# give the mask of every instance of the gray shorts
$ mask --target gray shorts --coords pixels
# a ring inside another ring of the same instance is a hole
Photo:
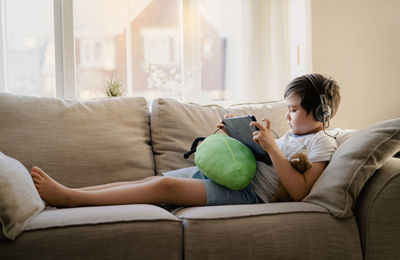
[[[164,177],[165,176],[180,178],[189,178],[198,179],[202,181],[205,187],[207,199],[206,206],[219,205],[249,204],[263,203],[257,196],[251,183],[246,188],[237,191],[229,189],[223,186],[216,183],[203,174],[197,167],[189,167],[163,173]]]

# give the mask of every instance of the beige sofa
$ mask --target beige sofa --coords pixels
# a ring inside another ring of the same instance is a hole
[[[354,198],[347,215],[335,214],[329,203],[330,192],[326,192],[327,202],[319,203],[318,187],[313,196],[300,202],[181,208],[169,208],[153,205],[128,205],[97,207],[63,208],[57,209],[48,206],[30,219],[23,228],[23,232],[13,240],[3,238],[0,242],[0,259],[7,259],[233,259],[400,259],[400,165],[400,159],[386,157],[378,167],[382,166],[362,188],[361,195]],[[49,98],[26,97],[0,93],[0,152],[20,161],[28,170],[34,165],[39,166],[55,179],[68,186],[78,187],[118,181],[136,180],[166,171],[194,165],[193,156],[186,161],[182,154],[189,149],[194,137],[212,135],[217,123],[224,113],[253,114],[258,118],[267,117],[272,120],[272,127],[280,136],[288,129],[284,117],[287,108],[283,102],[237,105],[226,108],[182,103],[169,99],[156,99],[151,106],[142,98],[117,98],[94,100],[82,102]],[[345,136],[339,133],[338,142],[345,142]],[[315,186],[324,187],[322,181]],[[337,172],[345,171],[338,166]]]

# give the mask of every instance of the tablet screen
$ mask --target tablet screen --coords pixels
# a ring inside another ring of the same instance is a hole
[[[235,117],[225,118],[223,120],[227,134],[231,137],[237,139],[243,143],[252,150],[257,160],[262,161],[270,165],[272,164],[269,155],[262,149],[260,145],[253,141],[253,132],[259,130],[254,126],[250,126],[251,121],[257,121],[253,115],[249,115],[247,116],[239,116]]]

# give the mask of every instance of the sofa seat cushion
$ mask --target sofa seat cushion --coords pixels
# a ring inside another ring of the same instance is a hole
[[[0,150],[6,154],[20,161],[29,170],[35,165],[41,168],[58,181],[69,187],[81,187],[119,181],[123,181],[140,179],[154,175],[154,163],[150,139],[150,115],[145,98],[113,98],[82,101],[47,98],[30,97],[0,93]]]
[[[139,204],[135,205],[127,205],[105,206],[88,207],[66,208],[47,208],[30,221],[31,222],[26,226],[25,231],[61,227],[84,225],[93,225],[97,224],[134,221],[155,221],[160,220],[175,221],[179,222],[179,219],[161,207],[145,204]]]
[[[243,115],[254,114],[259,121],[263,117],[271,119],[271,126],[278,135],[281,137],[288,128],[287,122],[285,118],[287,107],[284,102],[275,102],[251,104],[244,104],[234,105],[225,108],[217,105],[209,105],[205,106],[189,103],[180,102],[172,99],[160,98],[153,101],[151,120],[151,136],[157,175],[164,172],[186,167],[194,166],[193,155],[188,159],[184,159],[183,154],[189,150],[194,139],[201,136],[206,137],[210,135],[217,130],[216,126],[226,113],[233,113],[236,115]]]
[[[308,203],[298,202],[276,203],[253,205],[220,206],[187,208],[177,212],[176,216],[182,218],[184,225],[184,254],[186,259],[328,259],[333,257],[347,259],[362,259],[358,229],[354,218],[338,220],[333,217],[322,207]]]
[[[182,259],[183,245],[182,222],[171,214],[160,207],[149,205],[125,205],[123,206],[87,207],[68,209],[47,209],[37,216],[17,239],[11,243],[0,241],[1,259],[146,259]]]
[[[299,202],[285,202],[281,203],[270,203],[260,204],[238,205],[215,206],[199,207],[195,207],[183,208],[175,212],[175,216],[182,219],[220,219],[257,216],[268,215],[284,214],[297,213],[329,213],[326,209],[320,206],[309,203]]]

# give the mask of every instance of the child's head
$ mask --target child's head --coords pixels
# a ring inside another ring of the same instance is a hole
[[[325,103],[330,106],[331,114],[330,119],[336,114],[341,98],[338,85],[336,81],[319,74],[310,74],[298,77],[291,81],[286,88],[284,97],[288,104],[289,110],[287,118],[294,133],[303,134],[316,130],[322,129],[322,123],[315,118],[315,111],[321,104],[320,95],[324,94],[326,97]]]

